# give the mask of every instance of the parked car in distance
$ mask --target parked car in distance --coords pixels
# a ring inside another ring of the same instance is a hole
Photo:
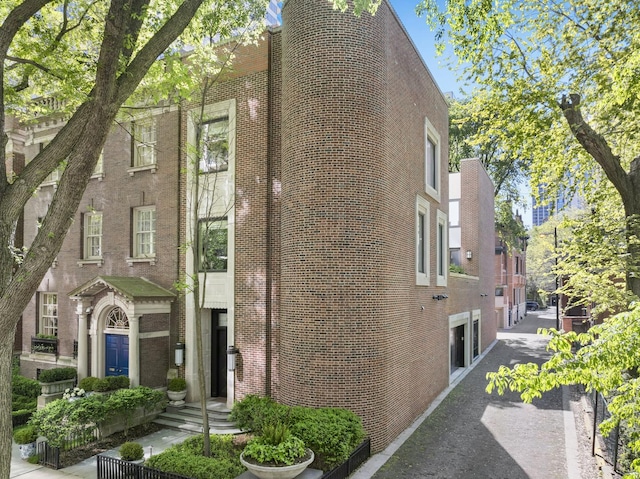
[[[526,301],[526,309],[531,311],[535,311],[539,309],[539,305],[538,302],[534,301]]]

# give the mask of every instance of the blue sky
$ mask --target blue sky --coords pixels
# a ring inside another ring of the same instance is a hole
[[[434,34],[430,29],[423,18],[418,18],[415,12],[415,6],[419,0],[390,0],[390,2],[435,79],[437,84],[444,93],[452,92],[459,98],[461,97],[459,90],[463,84],[457,80],[460,72],[452,71],[445,65],[456,59],[451,51],[446,51],[442,56],[436,56],[434,44]],[[525,226],[531,226],[532,217],[529,188],[527,183],[521,186],[522,197],[530,199],[524,212],[521,207],[519,211],[522,215]]]
[[[458,91],[461,85],[457,80],[457,73],[450,71],[446,65],[448,61],[453,58],[452,52],[446,52],[440,56],[436,56],[434,44],[434,33],[431,31],[424,18],[418,18],[415,12],[415,7],[419,0],[390,0],[390,2],[423,58],[441,90],[446,93],[453,92],[459,97]]]

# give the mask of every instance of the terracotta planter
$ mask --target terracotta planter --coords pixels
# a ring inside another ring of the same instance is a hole
[[[240,457],[240,461],[252,474],[260,479],[292,479],[301,474],[314,460],[314,452],[307,448],[307,453],[310,454],[310,458],[303,462],[289,466],[282,466],[264,465],[251,463],[244,460],[243,452]]]

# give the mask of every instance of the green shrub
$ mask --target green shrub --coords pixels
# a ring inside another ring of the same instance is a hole
[[[230,416],[231,420],[236,422],[239,428],[245,430],[249,430],[258,435],[262,435],[262,429],[265,424],[271,424],[280,423],[289,424],[288,416],[290,407],[278,403],[274,400],[268,397],[261,397],[254,395],[248,395],[240,401],[235,403],[232,409]]]
[[[63,367],[59,368],[54,368],[41,371],[40,375],[38,380],[43,383],[48,383],[70,379],[74,379],[77,375],[76,369],[71,367]]]
[[[26,425],[15,429],[13,433],[13,437],[15,442],[22,445],[32,443],[36,441],[38,437],[37,433],[36,428],[31,425]]]
[[[297,459],[305,456],[306,450],[304,442],[300,439],[290,433],[288,427],[283,423],[265,425],[263,431],[264,435],[255,437],[246,446],[243,453],[245,458],[250,458],[260,463],[271,463],[283,465],[293,465]]]
[[[130,420],[134,411],[137,407],[154,408],[163,405],[166,400],[166,395],[161,391],[157,391],[143,386],[129,389],[119,389],[107,397],[92,395],[73,402],[62,400],[53,401],[34,413],[30,421],[40,435],[45,436],[51,446],[64,448],[67,436],[90,434],[93,430],[93,424],[100,425],[111,418],[119,416],[125,418],[125,428],[129,427]]]
[[[178,378],[173,378],[168,381],[168,385],[167,389],[170,391],[178,392],[186,390],[187,388],[186,380],[183,378],[176,377]]]
[[[79,388],[83,389],[87,392],[91,392],[94,391],[95,384],[98,379],[97,377],[89,376],[84,378],[83,378],[79,381],[78,386]]]
[[[39,434],[46,437],[50,446],[64,448],[68,436],[81,436],[86,433],[89,425],[96,424],[104,420],[110,412],[105,406],[105,402],[99,396],[90,396],[77,401],[58,400],[50,402],[43,408],[36,411],[30,419],[30,424],[34,426]]]
[[[112,376],[108,378],[112,390],[125,389],[130,387],[130,379],[126,376]]]
[[[14,395],[21,396],[28,398],[36,399],[41,391],[41,386],[37,380],[31,379],[18,375],[13,375],[12,380],[12,392]]]
[[[338,408],[321,408],[317,409],[298,407],[293,407],[290,415],[291,423],[291,433],[299,438],[316,453],[317,458],[314,462],[315,466],[325,470],[329,470],[347,460],[352,451],[364,440],[365,434],[360,418],[350,411]]]
[[[39,458],[38,454],[34,454],[27,459],[27,462],[34,465],[39,463]]]
[[[142,447],[140,443],[134,442],[126,442],[121,445],[119,450],[121,459],[127,461],[134,461],[142,459],[144,456],[144,452]]]
[[[120,389],[124,389],[129,388],[130,384],[130,379],[126,376],[109,376],[104,378],[97,378],[93,380],[93,391],[99,392],[103,392],[114,391]]]
[[[35,410],[37,406],[37,398],[33,398],[22,396],[12,395],[12,411],[27,410]]]
[[[94,381],[93,386],[93,391],[98,392],[106,392],[111,390],[111,384],[108,378],[99,378]]]
[[[245,469],[241,464],[237,464],[229,459],[213,459],[202,456],[197,456],[176,450],[168,450],[160,454],[154,456],[147,461],[147,466],[167,472],[171,472],[196,479],[208,479],[212,478],[221,479],[232,479],[243,473]]]

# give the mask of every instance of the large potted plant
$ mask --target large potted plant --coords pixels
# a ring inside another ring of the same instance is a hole
[[[21,458],[25,460],[34,455],[36,451],[36,443],[38,436],[35,428],[31,425],[27,425],[16,429],[15,429],[13,434],[14,440],[19,446]]]
[[[144,460],[144,451],[140,443],[134,442],[124,442],[120,447],[119,451],[121,460],[141,464]]]
[[[183,378],[176,377],[178,378],[173,378],[168,381],[167,394],[170,400],[170,405],[174,406],[178,406],[184,404],[184,400],[187,393],[187,389],[186,380]]]
[[[261,435],[254,438],[247,444],[240,457],[240,462],[254,475],[260,479],[292,479],[302,473],[314,460],[314,452],[306,448],[303,441],[290,433],[289,428],[283,423],[265,425]]]

